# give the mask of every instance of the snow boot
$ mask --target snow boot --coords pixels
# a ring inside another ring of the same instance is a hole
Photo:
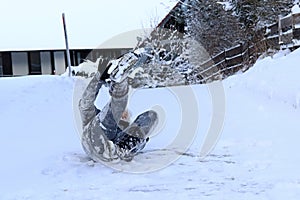
[[[144,148],[146,144],[149,140],[149,136],[158,123],[158,117],[156,112],[151,110],[146,112],[145,112],[138,116],[134,122],[130,125],[123,131],[121,133],[114,142],[119,148],[120,152],[119,157],[120,155],[120,158],[127,161],[131,161],[135,155],[136,155]]]
[[[116,146],[120,147],[119,148],[119,157],[123,160],[128,161],[128,162],[132,160],[134,156],[144,148],[146,144],[149,140],[149,138],[143,138],[140,136],[138,135],[142,135],[141,132],[141,128],[132,126],[126,131],[130,133],[122,132],[122,133],[115,141]]]

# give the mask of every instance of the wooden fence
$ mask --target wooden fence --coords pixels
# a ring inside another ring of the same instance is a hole
[[[280,47],[287,48],[293,48],[291,49],[298,48],[300,44],[293,41],[294,39],[299,40],[300,40],[300,13],[296,13],[298,14],[291,14],[279,19],[277,23],[273,24],[266,28],[266,37],[267,43],[269,47],[275,49],[279,49]]]
[[[255,63],[258,57],[269,49],[277,49],[286,48],[295,49],[300,47],[300,13],[296,14],[291,14],[284,17],[278,20],[278,22],[271,25],[261,30],[263,37],[263,39],[258,42],[250,42],[242,44],[242,43],[229,49],[227,49],[214,56],[210,59],[203,63],[190,75],[194,77],[194,83],[205,83],[217,80],[223,79],[239,71],[245,71]]]

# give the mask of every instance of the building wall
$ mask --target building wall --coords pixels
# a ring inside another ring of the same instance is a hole
[[[17,76],[28,75],[53,74],[59,75],[65,72],[67,65],[67,56],[65,50],[39,50],[29,51],[23,50],[25,51],[0,51],[0,76]],[[119,57],[121,55],[131,50],[132,49],[127,48],[128,49],[74,49],[70,50],[71,64],[73,66],[77,66],[85,60],[87,59],[95,62],[99,57],[103,57],[106,60],[108,60]]]

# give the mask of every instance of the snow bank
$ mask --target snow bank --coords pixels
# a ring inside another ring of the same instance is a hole
[[[0,138],[0,155],[2,162],[0,169],[1,185],[0,190],[0,199],[10,199],[1,196],[2,195],[15,193],[30,185],[31,189],[35,185],[41,185],[38,187],[46,187],[47,181],[44,177],[41,169],[47,169],[47,167],[53,164],[50,158],[60,154],[65,151],[73,151],[77,149],[80,142],[77,137],[74,137],[74,131],[72,109],[71,105],[74,80],[68,78],[57,76],[27,76],[29,77],[7,78],[0,78],[0,91],[2,98],[0,100]]]
[[[72,66],[71,69],[73,75],[76,75],[86,77],[86,78],[91,77],[94,75],[98,68],[98,65],[101,59],[102,58],[98,58],[96,62],[93,62],[89,60],[86,60],[82,63],[77,66]],[[69,75],[69,68],[67,68],[65,72],[61,75],[65,77]]]
[[[267,98],[275,100],[293,107],[298,109],[300,105],[300,85],[298,84],[299,80],[300,69],[299,65],[300,57],[300,49],[298,49],[293,52],[289,54],[289,51],[282,51],[278,53],[272,57],[268,57],[264,59],[256,61],[258,62],[244,74],[231,77],[227,80],[225,82],[230,85],[238,85],[244,90],[250,90],[253,94],[265,96]]]

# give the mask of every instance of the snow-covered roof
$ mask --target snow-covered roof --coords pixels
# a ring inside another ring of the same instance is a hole
[[[65,13],[68,33],[69,37],[70,48],[94,48],[116,35],[130,31],[149,27],[153,22],[157,23],[164,18],[177,2],[177,0],[154,0],[150,1],[130,0],[125,1],[113,0],[108,1],[104,0],[88,0],[82,1],[60,0],[45,1],[35,0],[17,1],[19,0],[10,0],[1,3],[0,22],[1,26],[0,37],[0,50],[49,49],[57,49],[64,48],[64,40],[62,22],[61,16],[63,12]],[[133,45],[132,42],[137,36],[133,34],[132,39],[128,39],[129,42],[128,47]]]

